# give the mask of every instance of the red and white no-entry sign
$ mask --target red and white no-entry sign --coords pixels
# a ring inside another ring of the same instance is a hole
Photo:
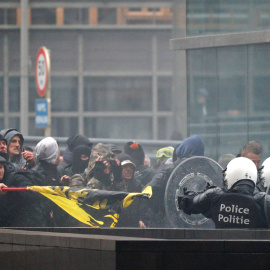
[[[36,82],[37,91],[40,97],[42,97],[44,96],[49,85],[50,75],[50,55],[49,50],[45,47],[41,47],[38,52],[36,60],[35,72],[35,76]]]

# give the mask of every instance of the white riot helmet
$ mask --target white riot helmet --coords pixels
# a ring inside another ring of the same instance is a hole
[[[268,157],[262,164],[262,166],[259,171],[260,171],[260,177],[262,184],[265,188],[267,188],[270,182],[270,157]]]
[[[257,178],[257,170],[256,166],[253,161],[247,158],[243,157],[239,157],[232,160],[228,163],[227,167],[223,172],[223,177],[225,187],[229,190],[235,183],[241,180],[249,180],[253,181],[256,186]]]

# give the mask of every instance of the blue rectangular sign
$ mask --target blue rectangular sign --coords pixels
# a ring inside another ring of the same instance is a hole
[[[36,118],[35,116],[36,127],[41,128],[45,128],[49,126],[48,118],[48,104],[47,100],[36,100]]]

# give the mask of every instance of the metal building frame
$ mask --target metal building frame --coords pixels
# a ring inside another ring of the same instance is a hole
[[[171,7],[173,3],[164,1],[148,2],[112,2],[108,1],[86,2],[78,2],[74,3],[61,1],[49,2],[32,2],[28,0],[22,0],[17,3],[0,3],[0,8],[20,8],[21,16],[21,21],[20,25],[0,25],[0,31],[5,30],[20,31],[20,73],[12,72],[12,75],[20,76],[20,112],[9,112],[8,106],[9,102],[8,97],[8,91],[9,87],[8,82],[8,66],[9,62],[8,55],[8,38],[4,34],[4,69],[1,75],[4,79],[4,108],[3,113],[0,113],[4,120],[4,126],[9,128],[9,121],[10,117],[20,117],[20,130],[26,137],[29,133],[29,117],[34,117],[34,114],[28,110],[29,105],[28,76],[35,76],[29,70],[28,64],[29,36],[32,31],[52,30],[67,31],[71,30],[86,31],[111,30],[109,31],[149,30],[153,31],[152,44],[152,71],[147,73],[143,72],[127,72],[126,74],[120,73],[90,73],[84,72],[82,67],[83,59],[82,55],[83,47],[83,39],[81,34],[78,40],[79,70],[74,72],[54,72],[53,76],[68,76],[73,75],[78,77],[78,111],[68,113],[56,112],[52,113],[52,117],[76,117],[78,120],[78,133],[84,133],[84,117],[123,117],[123,115],[134,117],[152,117],[152,139],[157,139],[158,121],[158,117],[172,117],[172,112],[162,111],[158,111],[158,78],[163,76],[172,77],[172,72],[163,72],[157,71],[157,39],[154,33],[155,30],[163,30],[165,31],[172,30],[172,25],[97,25],[28,25],[28,8],[56,8],[60,6],[64,8],[89,8],[93,7],[110,8],[116,8],[122,6],[129,8],[146,7],[156,8],[165,7]],[[151,111],[141,112],[87,112],[83,111],[83,91],[84,87],[83,76],[104,76],[146,76],[151,77],[152,85],[152,106]],[[169,49],[169,39],[168,41],[168,51]]]
[[[174,61],[175,59],[173,79],[175,88],[174,100],[179,100],[178,104],[174,104],[174,121],[179,129],[181,129],[184,136],[188,136],[187,116],[187,64],[186,54],[188,50],[210,48],[214,48],[230,46],[248,45],[270,43],[270,30],[259,31],[241,32],[221,34],[194,36],[186,36],[186,6],[187,0],[181,0],[177,1],[174,1],[173,10],[174,8],[174,36],[170,41],[170,49],[175,52]]]

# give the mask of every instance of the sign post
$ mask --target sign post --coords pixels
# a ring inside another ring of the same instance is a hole
[[[35,75],[37,91],[40,97],[45,99],[36,100],[36,127],[45,129],[44,134],[46,137],[51,136],[51,77],[51,71],[50,52],[47,48],[43,46],[43,47],[39,48],[36,60]]]

